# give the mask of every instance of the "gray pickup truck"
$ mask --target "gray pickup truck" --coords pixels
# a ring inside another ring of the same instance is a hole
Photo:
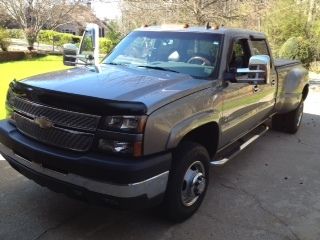
[[[261,33],[247,30],[223,28],[176,26],[146,26],[132,32],[117,45],[111,54],[99,61],[98,27],[91,24],[86,29],[79,49],[73,45],[65,46],[64,64],[74,67],[67,70],[40,75],[11,83],[6,100],[7,119],[0,121],[0,152],[13,168],[34,181],[55,191],[64,193],[77,198],[119,207],[132,208],[160,205],[171,219],[181,221],[191,216],[202,203],[209,183],[209,167],[223,165],[269,129],[270,124],[273,129],[295,134],[301,124],[304,102],[308,94],[307,70],[297,61],[274,60],[265,35]]]

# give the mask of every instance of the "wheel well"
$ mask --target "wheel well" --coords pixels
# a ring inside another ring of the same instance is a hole
[[[213,122],[212,123],[208,123],[199,127],[195,129],[194,129],[184,136],[181,142],[186,141],[190,141],[195,142],[200,144],[206,148],[211,158],[212,157],[213,157],[217,150],[219,139],[219,127],[217,123]]]
[[[302,97],[303,101],[306,100],[307,97],[309,92],[309,85],[307,84],[304,88],[302,92]]]

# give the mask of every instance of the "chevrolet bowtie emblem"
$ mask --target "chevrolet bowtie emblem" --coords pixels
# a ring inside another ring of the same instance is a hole
[[[34,120],[35,123],[41,128],[45,129],[53,127],[53,124],[48,118],[44,117],[36,117]]]

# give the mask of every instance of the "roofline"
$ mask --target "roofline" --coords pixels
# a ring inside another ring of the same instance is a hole
[[[167,27],[170,25],[156,25],[154,26],[144,26],[140,28],[135,29],[134,31],[152,31],[159,32],[163,31],[168,32],[184,32],[205,33],[215,34],[230,35],[247,35],[251,37],[251,36],[255,38],[261,38],[265,39],[267,37],[264,33],[252,30],[247,29],[233,28],[220,27],[218,28],[208,28],[205,26],[194,26],[182,27],[186,25],[173,25],[173,27]]]

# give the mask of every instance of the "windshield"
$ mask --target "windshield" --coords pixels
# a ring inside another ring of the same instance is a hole
[[[182,73],[190,75],[196,78],[209,79],[216,78],[218,69],[220,49],[221,49],[221,35],[204,33],[188,32],[163,32],[141,31],[136,31],[127,36],[102,63],[108,64],[115,64],[149,68],[166,71],[170,71]]]

